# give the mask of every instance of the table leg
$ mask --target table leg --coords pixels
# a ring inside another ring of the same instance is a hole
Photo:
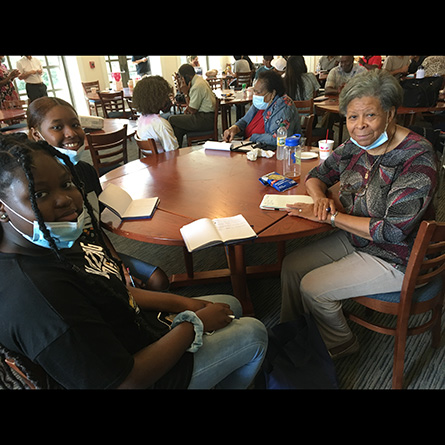
[[[230,271],[230,275],[234,296],[239,299],[243,309],[243,314],[246,316],[254,316],[254,310],[247,286],[246,275],[246,268],[244,252],[244,246],[241,244],[236,244],[234,245],[230,245],[226,247],[226,254]]]
[[[221,112],[221,116],[222,132],[223,132],[228,128],[227,119],[228,109],[229,111],[231,106],[227,107],[226,105],[221,105],[220,108]]]
[[[188,278],[193,279],[194,275],[193,262],[193,257],[192,255],[184,245],[183,250],[184,259],[186,270],[187,276]]]

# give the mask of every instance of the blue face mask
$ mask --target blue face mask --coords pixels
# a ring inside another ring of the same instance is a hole
[[[83,230],[86,214],[86,210],[84,206],[82,213],[78,216],[77,221],[72,222],[68,221],[64,222],[45,222],[45,225],[54,241],[56,245],[59,249],[70,248],[81,234]],[[39,226],[38,221],[30,221],[15,211],[4,203],[5,206],[16,215],[22,219],[33,225],[33,235],[31,236],[25,234],[18,229],[9,220],[9,224],[20,234],[26,239],[37,246],[47,248],[51,248],[50,244],[44,237],[44,235]]]
[[[53,146],[55,149],[69,157],[69,158],[73,165],[76,165],[79,161],[83,152],[84,152],[85,148],[85,146],[80,147],[79,150],[76,151]],[[40,137],[44,140],[45,140],[41,134],[39,131],[39,133]],[[60,160],[63,164],[63,161],[60,157]]]
[[[253,96],[253,105],[259,110],[264,110],[267,108],[268,104],[268,103],[264,101],[264,96],[254,95]]]
[[[361,145],[351,137],[350,138],[351,141],[356,145],[362,149],[366,150],[370,150],[377,147],[381,146],[383,144],[388,141],[388,136],[386,130],[385,130],[375,142],[368,146],[363,146]]]
[[[54,147],[54,148],[60,152],[68,156],[73,165],[76,165],[79,161],[83,152],[84,152],[85,148],[83,145],[79,150],[75,151],[76,150],[62,149],[64,148]],[[62,162],[64,160],[60,159],[61,163]]]

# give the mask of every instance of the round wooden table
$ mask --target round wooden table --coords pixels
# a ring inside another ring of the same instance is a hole
[[[102,188],[111,182],[127,191],[134,199],[159,196],[161,202],[152,219],[128,221],[122,222],[110,212],[102,215],[102,222],[107,229],[121,236],[149,243],[183,246],[186,263],[187,274],[176,274],[171,277],[172,287],[227,279],[231,279],[234,295],[242,302],[244,314],[253,314],[253,309],[247,287],[247,278],[279,274],[284,253],[284,241],[331,230],[331,226],[289,216],[283,211],[269,211],[258,208],[264,194],[280,194],[276,190],[261,183],[258,178],[273,171],[281,172],[281,161],[259,157],[255,162],[248,161],[245,153],[205,150],[201,147],[188,147],[134,161],[112,171],[101,177]],[[244,259],[244,244],[233,244],[225,247],[229,268],[211,271],[193,272],[192,256],[185,247],[180,231],[182,226],[200,218],[217,218],[237,215],[241,213],[259,236],[254,242],[278,242],[278,264],[246,267]],[[316,160],[302,160],[302,178],[320,161]],[[288,194],[306,194],[304,183],[283,193]]]

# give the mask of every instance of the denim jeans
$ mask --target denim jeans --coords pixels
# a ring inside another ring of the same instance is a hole
[[[203,345],[194,355],[194,369],[188,389],[209,389],[213,387],[224,389],[244,389],[248,387],[261,367],[267,347],[268,339],[266,327],[258,320],[250,317],[242,317],[242,309],[240,303],[235,297],[227,295],[213,295],[199,298],[204,300],[229,304],[236,317],[228,326],[215,332],[211,335],[204,335]]]

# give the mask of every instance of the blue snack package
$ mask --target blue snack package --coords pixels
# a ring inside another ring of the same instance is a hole
[[[292,179],[286,177],[276,172],[271,172],[259,178],[259,181],[264,185],[269,185],[276,189],[276,190],[280,192],[285,191],[299,184]]]

